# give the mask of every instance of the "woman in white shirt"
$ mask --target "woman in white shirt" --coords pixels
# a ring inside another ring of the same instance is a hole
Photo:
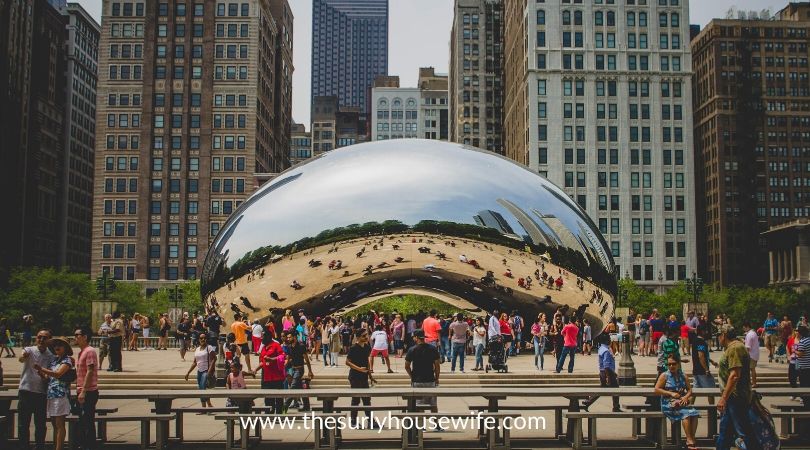
[[[190,375],[195,366],[197,369],[197,382],[199,390],[205,390],[207,387],[207,381],[209,377],[214,376],[214,373],[217,356],[216,355],[216,347],[207,344],[207,334],[200,334],[198,339],[199,343],[195,350],[194,356],[194,360],[185,377],[185,380],[188,381]],[[199,398],[203,407],[213,407],[210,398]]]
[[[487,332],[487,327],[485,326],[483,318],[478,317],[476,320],[472,335],[473,346],[475,350],[476,366],[471,370],[476,371],[484,370],[483,359],[483,353],[486,342]]]

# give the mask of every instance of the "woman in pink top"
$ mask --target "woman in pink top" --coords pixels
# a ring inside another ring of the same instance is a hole
[[[286,310],[282,321],[283,331],[287,331],[295,326],[295,322],[292,317],[291,312],[290,310]]]
[[[226,380],[227,389],[246,389],[246,383],[241,365],[237,360],[230,367],[230,372]],[[226,407],[230,407],[237,406],[237,404],[233,399],[229,398],[226,401]]]

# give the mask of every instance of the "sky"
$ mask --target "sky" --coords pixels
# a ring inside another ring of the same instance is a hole
[[[419,67],[434,67],[438,73],[447,73],[449,65],[449,46],[450,32],[453,16],[453,0],[390,0],[389,23],[389,75],[399,75],[402,87],[416,87]],[[296,122],[309,125],[310,105],[310,75],[312,4],[311,0],[288,0],[294,15],[294,38],[293,117]],[[713,18],[724,18],[730,7],[735,6],[741,10],[760,10],[769,7],[773,14],[786,5],[789,0],[691,0],[690,5],[690,23],[704,26]],[[100,21],[101,0],[77,0],[92,15]]]

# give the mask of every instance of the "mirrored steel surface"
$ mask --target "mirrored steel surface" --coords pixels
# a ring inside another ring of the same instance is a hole
[[[390,140],[344,147],[287,170],[258,191],[233,214],[217,236],[206,258],[202,275],[202,293],[208,304],[215,305],[229,322],[239,309],[258,319],[274,311],[303,308],[311,317],[338,314],[358,300],[406,288],[440,293],[467,301],[487,311],[519,309],[527,319],[542,311],[551,314],[559,307],[584,314],[598,333],[613,313],[616,288],[613,262],[608,246],[589,216],[565,193],[544,178],[501,156],[456,144],[424,140]],[[543,272],[553,279],[550,284],[542,279]]]

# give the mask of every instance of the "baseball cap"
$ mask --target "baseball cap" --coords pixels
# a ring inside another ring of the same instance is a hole
[[[423,330],[421,329],[415,329],[413,333],[413,337],[418,338],[424,339],[425,338],[425,334]]]

